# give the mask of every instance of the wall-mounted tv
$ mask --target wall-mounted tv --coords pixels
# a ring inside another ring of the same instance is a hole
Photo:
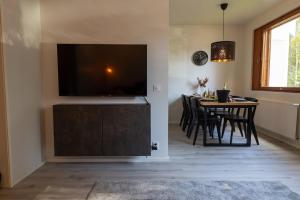
[[[59,90],[59,96],[147,96],[147,45],[94,44],[57,44],[58,66]]]

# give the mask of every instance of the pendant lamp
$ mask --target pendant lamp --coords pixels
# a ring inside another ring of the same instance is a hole
[[[223,41],[221,41],[215,42],[211,44],[211,61],[214,62],[225,62],[234,61],[235,59],[235,42],[233,41],[225,41],[224,36],[225,35],[224,30],[225,29],[224,24],[224,15],[225,11],[228,6],[228,3],[222,3],[220,6],[223,12]]]

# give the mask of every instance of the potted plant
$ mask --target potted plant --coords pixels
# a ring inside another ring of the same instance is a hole
[[[203,80],[198,77],[197,76],[198,86],[198,92],[197,93],[202,96],[204,92],[205,87],[206,89],[206,85],[208,82],[208,78],[207,77],[204,79]]]
[[[219,102],[221,103],[228,102],[229,98],[230,89],[229,91],[227,88],[226,84],[225,82],[224,87],[222,90],[217,90],[218,103]]]

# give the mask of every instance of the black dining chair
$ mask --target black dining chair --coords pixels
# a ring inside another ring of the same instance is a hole
[[[187,125],[188,127],[186,136],[189,137],[190,137],[191,129],[193,128],[193,124],[196,118],[195,117],[195,113],[193,112],[192,103],[192,98],[195,98],[191,96],[187,96],[186,100],[187,104],[188,111],[189,113],[188,119],[188,123]]]
[[[199,131],[200,126],[202,126],[203,131],[204,129],[204,112],[202,108],[200,107],[198,98],[195,97],[190,99],[192,112],[193,114],[193,120],[191,123],[189,132],[188,136],[189,138],[192,134],[194,127],[196,127],[193,141],[193,145],[195,145]],[[208,131],[210,135],[213,139],[214,135],[214,131],[216,126],[217,128],[219,143],[221,143],[221,134],[220,127],[221,129],[221,124],[220,117],[219,119],[216,115],[210,114],[207,117],[207,121]]]
[[[189,139],[193,131],[195,126],[197,125],[198,121],[198,115],[197,106],[195,102],[199,100],[199,98],[190,96],[190,97],[187,98],[187,103],[189,112],[189,116],[188,125],[187,134],[186,134]]]
[[[215,114],[219,116],[222,120],[223,124],[222,137],[223,137],[225,129],[227,125],[228,120],[227,117],[225,118],[227,119],[223,119],[226,117],[224,116],[229,116],[234,115],[234,112],[236,112],[235,114],[239,113],[240,111],[240,109],[233,110],[235,109],[232,108],[229,108],[225,109],[220,109],[216,111],[215,110]],[[237,122],[238,127],[240,131],[242,137],[244,136],[243,133],[242,129],[241,124],[240,122]],[[242,96],[232,95],[229,97],[234,98],[245,99]],[[233,131],[234,133],[235,131],[235,124],[230,123],[231,127]]]
[[[229,108],[216,108],[209,111],[214,112],[214,114],[218,116],[222,119],[223,119],[225,115],[227,115],[231,112],[233,111]],[[234,98],[243,98],[240,96],[232,95],[229,97]]]
[[[227,127],[227,124],[228,120],[231,126],[230,144],[232,144],[233,137],[233,133],[235,130],[235,125],[237,125],[242,137],[245,135],[247,138],[247,124],[249,119],[248,118],[247,111],[249,110],[246,108],[236,108],[234,109],[230,109],[228,114],[224,115],[224,119],[222,131],[222,137],[224,136],[226,125]],[[254,136],[257,144],[259,145],[259,143],[255,126],[253,123],[250,128],[253,133]],[[243,98],[247,101],[258,102],[258,100],[254,98],[248,97]],[[256,108],[255,106],[252,115],[252,119],[253,121],[255,114]],[[246,134],[243,134],[243,131],[242,126],[243,124],[244,132]]]
[[[183,126],[183,123],[185,119],[186,118],[188,113],[187,112],[187,108],[185,95],[183,94],[181,95],[182,107],[183,109],[180,121],[180,126]]]
[[[182,130],[185,131],[187,127],[188,129],[190,122],[191,118],[192,120],[192,115],[190,105],[190,96],[184,95],[184,100],[186,111],[186,113],[183,121]]]
[[[192,98],[189,98],[189,103],[191,114],[189,120],[189,127],[187,133],[187,137],[191,138],[190,137],[191,135],[195,126],[197,125],[198,121],[198,117],[197,108],[195,104],[195,100],[199,100],[198,99],[194,97],[190,97]]]

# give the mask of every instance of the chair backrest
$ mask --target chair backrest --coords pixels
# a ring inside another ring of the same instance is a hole
[[[185,95],[185,100],[188,112],[192,114],[191,105],[191,103],[190,98],[192,97],[188,96]]]
[[[230,114],[240,115],[240,113],[241,109],[239,108],[234,109],[236,108],[230,108],[229,107],[228,112],[232,113]],[[231,95],[232,98],[244,98],[241,96],[235,95]]]
[[[243,97],[235,95],[231,95],[232,98],[243,98]]]
[[[258,99],[251,97],[244,97],[245,100],[253,102],[258,102]],[[253,116],[252,117],[254,118],[256,110],[256,106],[255,105],[253,112]]]
[[[198,104],[198,98],[195,97],[191,97],[190,100],[191,105],[191,109],[193,117],[198,118],[198,107],[197,102]]]
[[[204,109],[200,104],[200,103],[199,99],[196,99],[195,102],[197,110],[197,114],[198,120],[202,120],[204,116],[203,117],[204,113]]]
[[[186,111],[187,110],[187,106],[186,99],[184,94],[182,94],[181,97],[182,105],[184,110]]]
[[[258,102],[258,99],[251,97],[244,97],[245,100],[253,102]]]

